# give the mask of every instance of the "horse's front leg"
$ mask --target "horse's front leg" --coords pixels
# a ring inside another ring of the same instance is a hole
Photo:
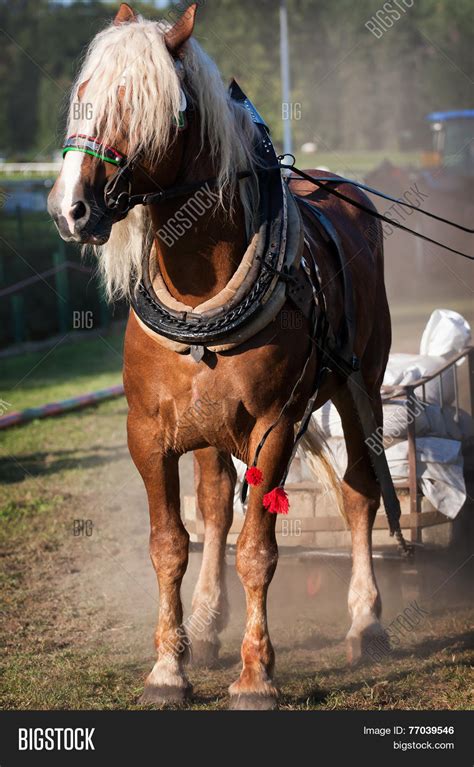
[[[212,667],[217,663],[219,647],[218,633],[225,628],[228,618],[228,604],[225,580],[225,550],[227,535],[232,523],[233,513],[233,501],[236,473],[231,454],[211,447],[194,451],[196,492],[199,509],[204,519],[205,533],[202,562],[199,577],[194,591],[192,605],[192,615],[189,621],[188,628],[192,644],[192,661],[194,665]]]
[[[230,686],[231,709],[266,709],[276,707],[277,691],[273,684],[274,652],[270,639],[267,622],[267,591],[277,565],[278,551],[275,533],[276,516],[263,507],[263,496],[280,483],[293,443],[293,424],[283,423],[271,433],[260,455],[258,466],[263,473],[263,483],[250,489],[249,501],[243,528],[237,542],[237,570],[245,591],[247,611],[245,632],[241,648],[243,666],[239,679]],[[250,460],[268,424],[260,425],[254,429],[249,447]]]
[[[191,688],[183,669],[187,647],[187,638],[182,627],[183,614],[180,593],[181,583],[187,567],[189,536],[182,523],[180,513],[178,454],[165,454],[158,449],[155,441],[148,440],[143,436],[147,433],[146,424],[142,421],[136,424],[129,418],[128,437],[130,453],[144,481],[148,497],[150,518],[150,555],[159,583],[159,616],[155,638],[157,661],[147,678],[140,702],[160,704],[181,702],[190,692]]]

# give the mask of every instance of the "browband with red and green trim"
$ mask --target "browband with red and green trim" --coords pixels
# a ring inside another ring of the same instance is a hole
[[[73,134],[67,138],[63,147],[62,153],[64,157],[67,152],[72,151],[79,151],[88,154],[106,162],[119,166],[123,166],[127,158],[111,146],[103,144],[99,139],[81,134]]]

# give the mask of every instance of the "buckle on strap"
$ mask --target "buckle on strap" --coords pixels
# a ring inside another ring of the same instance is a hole
[[[130,166],[126,165],[119,169],[108,181],[104,189],[104,200],[107,208],[125,214],[130,210],[131,206],[132,170]],[[117,193],[117,188],[120,182],[125,182],[127,188]]]

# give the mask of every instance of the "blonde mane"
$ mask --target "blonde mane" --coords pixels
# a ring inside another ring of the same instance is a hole
[[[155,22],[139,18],[136,22],[108,26],[93,39],[72,89],[67,134],[82,133],[89,135],[99,134],[105,144],[115,145],[123,114],[127,112],[128,157],[133,160],[139,153],[155,161],[162,157],[173,139],[175,129],[173,119],[178,120],[181,82],[173,60],[164,43],[164,33],[170,26],[164,22]],[[254,166],[253,145],[254,127],[246,110],[231,101],[217,67],[193,38],[183,46],[182,62],[184,67],[187,100],[199,111],[201,122],[201,152],[204,146],[209,146],[218,181],[218,205],[230,204],[237,188],[236,172]],[[141,266],[144,249],[151,244],[151,229],[149,216],[144,207],[140,206],[130,212],[124,220],[113,225],[110,238],[103,247],[94,248],[109,298],[127,297],[141,278]],[[80,100],[91,108],[82,120],[77,118],[78,87],[85,83]],[[118,95],[118,86],[122,88],[120,110]]]

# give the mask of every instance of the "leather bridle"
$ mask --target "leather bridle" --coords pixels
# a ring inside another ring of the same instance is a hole
[[[104,200],[106,207],[111,211],[125,216],[133,206],[130,206],[132,177],[135,164],[127,160],[127,156],[115,148],[104,143],[100,138],[88,136],[84,134],[73,134],[66,139],[62,152],[64,157],[69,151],[78,151],[94,157],[101,161],[116,166],[117,170],[106,183],[104,191]],[[125,188],[121,189],[122,184]]]
[[[95,157],[102,161],[116,166],[117,170],[106,183],[104,190],[104,201],[106,206],[110,211],[118,213],[123,216],[137,205],[149,205],[193,193],[204,187],[211,187],[217,185],[217,177],[211,177],[204,180],[174,186],[156,191],[140,194],[131,194],[132,177],[134,169],[140,164],[136,161],[129,161],[125,155],[114,148],[103,143],[99,138],[91,137],[81,134],[74,134],[66,139],[63,149],[63,157],[70,151],[78,151]],[[236,179],[240,180],[256,174],[252,170],[236,172]]]

